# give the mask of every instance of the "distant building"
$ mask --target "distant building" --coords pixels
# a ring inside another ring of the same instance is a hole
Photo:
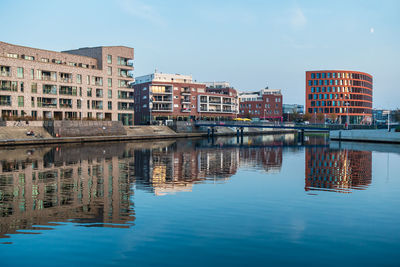
[[[259,91],[253,92],[243,92],[239,94],[239,116],[245,118],[257,118],[265,120],[282,120],[282,95],[280,89],[270,89],[266,88]]]
[[[123,46],[112,46],[88,47],[60,52],[51,51],[21,46],[0,42],[0,88],[2,92],[0,96],[1,118],[14,117],[29,117],[40,120],[45,119],[61,120],[66,119],[95,119],[119,121],[126,125],[133,125],[133,90],[128,86],[133,80],[133,67],[134,49]]]
[[[324,71],[306,71],[306,112],[315,115],[322,114],[331,120],[341,123],[346,123],[348,114],[350,123],[372,123],[373,79],[371,75],[367,73],[355,71],[329,70]]]
[[[388,122],[388,118],[390,115],[390,119],[393,123],[392,115],[393,117],[393,112],[392,110],[382,109],[374,109],[372,110],[372,114],[373,122],[376,124],[385,124]]]
[[[135,90],[135,120],[135,124],[147,124],[154,121],[177,120],[219,119],[231,119],[237,116],[238,110],[237,92],[234,88],[220,86],[217,88],[213,87],[207,88],[207,84],[193,81],[192,76],[188,75],[157,73],[153,73],[145,76],[137,77],[133,86]]]
[[[291,114],[295,113],[302,114],[304,113],[304,105],[294,104],[283,104],[282,106],[283,110],[283,114],[287,114],[287,113]]]

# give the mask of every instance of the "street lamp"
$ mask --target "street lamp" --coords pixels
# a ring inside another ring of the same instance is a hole
[[[346,107],[347,111],[347,121],[346,119],[347,123],[347,129],[349,129],[349,109],[348,105],[349,107],[349,102],[346,102],[345,104],[347,108]]]

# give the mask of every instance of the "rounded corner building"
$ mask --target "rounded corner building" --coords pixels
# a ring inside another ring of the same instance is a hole
[[[347,122],[347,115],[350,124],[370,124],[372,120],[373,78],[371,74],[357,71],[335,70],[319,70],[317,71],[306,71],[306,112],[312,114],[316,115],[320,113],[324,114],[325,118],[335,122],[342,123]]]

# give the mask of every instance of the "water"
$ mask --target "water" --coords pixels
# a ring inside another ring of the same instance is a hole
[[[141,266],[189,266],[340,265],[399,265],[400,233],[400,146],[347,143],[329,143],[325,135],[308,137],[304,144],[298,143],[293,134],[244,138],[242,143],[234,138],[172,140],[130,143],[70,145],[5,149],[0,150],[0,253],[2,266],[73,266],[77,265],[98,266],[120,265]]]

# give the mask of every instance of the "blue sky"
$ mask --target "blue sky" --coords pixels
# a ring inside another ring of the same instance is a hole
[[[106,45],[127,45],[135,48],[135,76],[151,73],[156,67],[160,72],[191,74],[198,81],[228,81],[236,88],[243,91],[258,90],[266,86],[283,89],[284,103],[304,103],[305,70],[324,69],[346,69],[363,71],[374,75],[374,107],[400,108],[400,87],[398,81],[400,77],[400,1],[371,0],[299,1],[286,0],[268,1],[249,0],[245,1],[220,1],[136,0],[42,1],[0,0],[0,41],[58,51],[80,47]]]

